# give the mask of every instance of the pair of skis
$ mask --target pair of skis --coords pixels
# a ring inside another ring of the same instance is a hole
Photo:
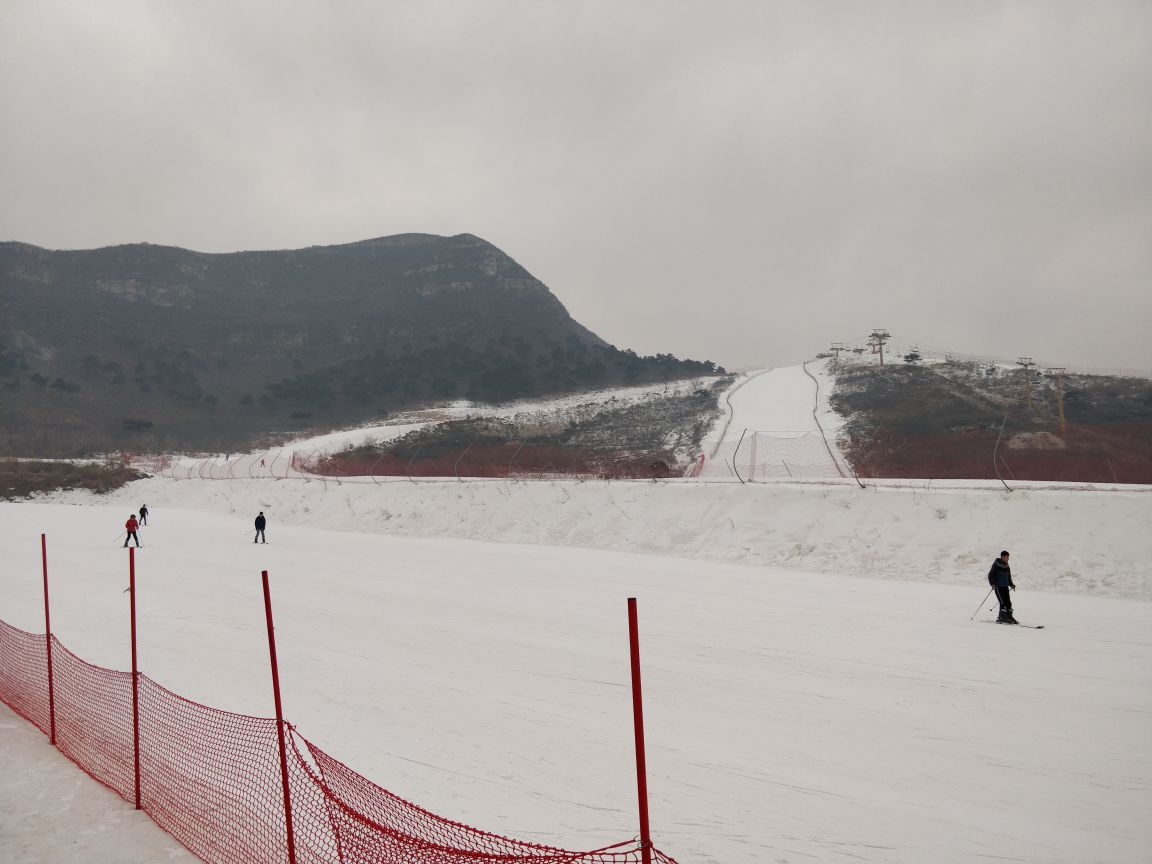
[[[1014,624],[1006,622],[986,620],[985,623],[989,623],[1002,624],[1006,626],[1015,626],[1030,629],[1045,629],[1045,625],[1031,625],[1018,623]]]
[[[994,621],[984,619],[985,623],[990,623],[1005,624],[1009,626],[1017,626],[1029,629],[1045,629],[1045,625],[1032,625],[1007,622],[998,620]],[[969,619],[973,620],[983,606],[983,603],[987,601],[995,589],[993,588],[988,593]],[[997,611],[995,606],[987,611]]]

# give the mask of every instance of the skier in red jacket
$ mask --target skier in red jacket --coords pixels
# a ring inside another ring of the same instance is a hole
[[[138,532],[139,524],[135,514],[131,514],[125,524],[125,528],[127,532],[124,544],[124,548],[128,547],[130,539],[134,539],[137,547],[141,545],[139,541]]]

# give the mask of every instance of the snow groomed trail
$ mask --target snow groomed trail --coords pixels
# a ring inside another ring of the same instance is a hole
[[[721,401],[725,415],[704,442],[705,462],[692,472],[692,477],[707,480],[728,479],[748,480],[836,478],[848,476],[843,457],[836,447],[835,432],[840,420],[826,407],[832,381],[824,362],[812,362],[807,368],[803,365],[755,371],[738,378]]]
[[[765,441],[780,442],[780,453],[763,457],[775,465],[778,457],[795,458],[796,468],[817,463],[829,477],[842,476],[833,461],[845,462],[836,449],[835,432],[839,419],[826,406],[832,380],[823,361],[803,365],[753,371],[738,378],[720,401],[725,413],[702,444],[706,459],[703,470],[693,474],[700,479],[732,479],[732,456],[743,434],[761,433]],[[507,417],[536,412],[563,412],[584,404],[610,404],[619,406],[671,392],[689,393],[709,384],[715,379],[689,379],[656,386],[632,387],[534,402],[491,407],[457,403],[407,414],[390,423],[318,435],[254,453],[205,454],[193,457],[180,457],[149,469],[172,479],[241,481],[246,479],[306,477],[298,463],[345,448],[391,440],[430,424],[465,417]],[[741,455],[745,461],[754,456],[746,446]]]
[[[727,438],[746,430],[798,434],[818,429],[811,415],[815,404],[815,388],[811,379],[805,374],[803,366],[792,366],[754,372],[735,384],[727,401],[731,408],[732,418]]]

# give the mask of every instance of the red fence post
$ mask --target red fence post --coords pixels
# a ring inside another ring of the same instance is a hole
[[[651,864],[651,842],[649,825],[643,721],[636,598],[628,598],[627,603],[628,609],[632,688],[634,721],[641,850],[643,864]]]
[[[295,864],[294,834],[293,830],[283,717],[278,674],[278,670],[268,577],[268,571],[264,570],[262,574],[263,591],[264,597],[271,665],[282,781],[287,837],[288,858],[289,864]]]
[[[50,722],[50,741],[54,746],[56,742],[56,734],[54,704],[54,692],[52,650],[52,641],[50,621],[47,560],[46,553],[46,535],[41,533],[44,605],[45,615],[45,632],[47,659],[47,669],[48,691]]]
[[[129,553],[130,585],[129,584],[130,604],[131,651],[132,677],[133,742],[134,748],[134,777],[135,809],[141,809],[140,759],[138,679],[136,612],[135,576],[134,557],[135,547],[129,547]]]

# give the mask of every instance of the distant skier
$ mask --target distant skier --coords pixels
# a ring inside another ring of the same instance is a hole
[[[142,526],[146,526],[147,524],[148,509],[146,505],[142,505],[139,510],[139,524]]]
[[[261,511],[255,519],[255,525],[256,533],[254,537],[254,544],[258,541],[266,543],[265,534],[266,519],[262,511]]]
[[[125,524],[127,535],[123,544],[126,549],[129,544],[129,540],[135,540],[135,544],[138,548],[141,545],[139,540],[138,533],[139,524],[135,514],[131,514]]]
[[[1010,592],[1016,588],[1012,579],[1009,563],[1009,551],[1002,551],[999,556],[993,563],[988,575],[988,581],[995,591],[1000,607],[997,623],[1018,624],[1017,620],[1013,617],[1013,610]]]

